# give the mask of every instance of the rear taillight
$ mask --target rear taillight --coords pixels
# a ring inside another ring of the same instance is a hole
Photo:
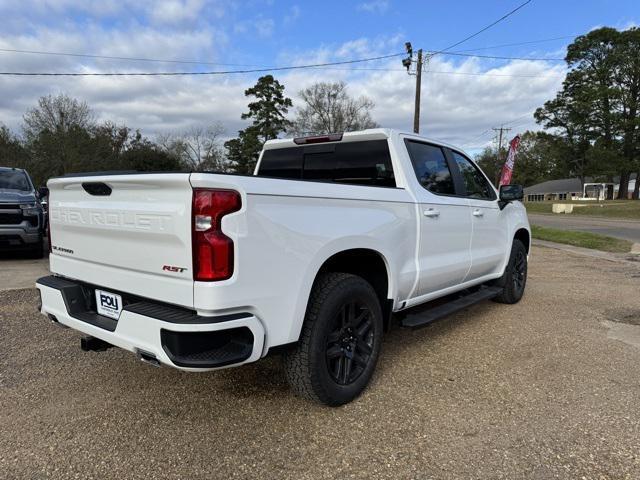
[[[238,192],[231,190],[203,189],[194,189],[192,207],[192,236],[194,281],[216,281],[228,279],[232,276],[234,264],[234,248],[233,241],[222,232],[221,223],[224,216],[230,213],[238,211],[241,207],[241,198]]]

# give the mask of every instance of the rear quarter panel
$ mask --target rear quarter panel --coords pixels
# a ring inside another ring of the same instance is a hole
[[[334,254],[354,248],[367,248],[380,252],[387,266],[389,281],[389,299],[406,298],[415,280],[416,209],[409,194],[403,189],[367,187],[249,177],[232,177],[242,196],[242,210],[223,218],[223,231],[235,241],[235,266],[233,276],[225,282],[194,282],[194,306],[203,313],[239,310],[250,311],[265,323],[267,334],[265,348],[298,340],[312,284],[318,271],[324,262]],[[190,181],[195,188],[224,188],[226,177],[217,175],[193,174]]]

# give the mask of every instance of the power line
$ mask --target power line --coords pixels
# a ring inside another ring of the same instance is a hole
[[[253,64],[223,63],[198,60],[161,59],[145,57],[133,57],[106,55],[66,52],[34,50],[29,50],[6,48],[0,48],[0,52],[26,54],[44,55],[53,56],[64,56],[80,58],[99,59],[128,61],[181,64],[222,66],[268,68],[268,65]],[[465,53],[483,50],[540,43],[572,38],[574,38],[578,35],[565,36],[514,43],[497,45],[472,49],[467,49],[449,53]]]
[[[566,60],[564,58],[536,57],[524,57],[502,56],[497,56],[476,54],[472,54],[457,52],[430,52],[430,55],[434,55],[438,53],[445,55],[481,58],[493,59],[514,60],[541,61],[559,61],[563,62]]]
[[[110,76],[143,75],[195,75],[245,73],[257,71],[270,71],[278,69],[283,69],[302,68],[314,70],[350,71],[354,72],[361,71],[395,72],[404,73],[405,69],[383,68],[344,68],[325,66],[304,65],[296,67],[276,67],[253,70],[243,70],[208,72],[177,72],[157,73],[153,72],[141,73],[134,72],[130,73],[123,72],[119,73],[59,73],[61,74],[49,73],[7,72],[0,72],[0,75],[35,76],[41,75],[42,76]],[[424,70],[424,74],[437,74],[469,76],[519,78],[559,78],[564,76],[564,74],[539,75],[519,74],[504,74],[485,72],[465,72]]]
[[[429,70],[424,73],[446,74],[476,76],[499,77],[506,77],[529,78],[557,78],[564,77],[564,74],[544,75],[537,75],[515,74],[498,74],[475,72],[463,72],[441,71],[433,71]]]
[[[466,146],[467,146],[475,142],[484,136],[485,136],[488,132],[489,134],[491,129],[487,129],[472,139],[468,142],[463,145]]]
[[[184,71],[180,72],[58,72],[0,72],[1,76],[71,76],[75,77],[84,76],[180,76],[197,75],[201,76],[210,75],[238,74],[257,73],[275,71],[306,69],[311,69],[329,66],[360,63],[391,58],[404,55],[404,53],[392,54],[366,58],[343,61],[280,67],[269,67],[252,69],[217,71],[189,72]]]
[[[445,52],[465,42],[475,37],[499,23],[515,13],[522,8],[531,2],[533,0],[528,0],[523,3],[498,19],[480,30],[457,42],[443,49],[433,53],[433,55]]]
[[[534,78],[557,78],[564,77],[564,74],[539,75],[533,74],[495,74],[487,72],[470,72],[448,71],[440,71],[428,70],[425,65],[423,69],[423,74],[447,74],[452,75],[475,76],[500,77]],[[406,69],[390,68],[377,68],[373,67],[369,68],[365,67],[360,68],[318,67],[312,69],[317,70],[349,71],[369,71],[392,72],[400,72],[405,73]]]
[[[532,117],[534,112],[529,112],[510,121],[506,122],[503,123],[503,127],[505,125],[510,125],[515,123],[520,120],[529,117],[527,118],[531,118]]]
[[[530,41],[497,45],[485,47],[481,47],[472,49],[468,49],[451,52],[449,53],[465,53],[491,49],[498,48],[527,45],[562,40],[575,38],[580,35],[569,35],[567,36],[563,36],[545,39],[534,40]]]
[[[511,127],[516,128],[520,128],[526,125],[533,124],[531,123],[536,123],[536,120],[532,118],[525,121],[521,122],[511,125]]]
[[[178,60],[160,59],[141,57],[133,57],[115,56],[66,52],[41,51],[35,50],[27,50],[0,48],[0,52],[27,54],[31,54],[57,56],[64,56],[85,58],[129,61],[148,62],[170,63],[177,64],[188,64],[201,65],[224,66],[255,67],[267,67],[263,65],[226,63],[220,63],[196,60]]]

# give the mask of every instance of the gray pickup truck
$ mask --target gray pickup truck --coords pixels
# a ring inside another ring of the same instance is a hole
[[[46,190],[37,191],[34,187],[30,177],[25,170],[14,168],[0,167],[0,250],[15,249],[27,250],[36,258],[42,258],[43,254],[44,238],[46,227],[46,213],[41,202]]]

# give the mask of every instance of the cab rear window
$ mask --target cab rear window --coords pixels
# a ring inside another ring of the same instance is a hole
[[[372,140],[370,141],[318,144],[301,147],[292,147],[266,150],[263,155],[257,176],[266,177],[328,182],[356,185],[363,185],[395,188],[396,184],[387,140]]]

